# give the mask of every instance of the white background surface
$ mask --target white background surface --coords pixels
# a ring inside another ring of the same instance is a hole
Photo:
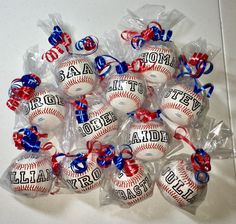
[[[211,107],[210,114],[219,120],[223,120],[236,131],[236,108],[234,104],[236,91],[234,87],[236,83],[236,57],[235,53],[236,49],[235,38],[236,4],[234,0],[223,0],[219,1],[215,0],[181,0],[177,1],[171,0],[153,1],[135,0],[101,0],[79,1],[81,0],[61,1],[57,0],[49,1],[43,0],[39,1],[21,0],[0,0],[0,18],[1,38],[0,47],[1,51],[0,58],[0,101],[1,105],[0,116],[1,126],[0,175],[6,169],[12,159],[20,153],[14,149],[11,139],[14,120],[14,113],[8,110],[5,104],[8,97],[7,92],[11,80],[22,75],[22,56],[29,47],[37,43],[43,48],[47,47],[47,39],[44,33],[36,26],[37,20],[47,18],[48,13],[58,12],[62,14],[63,20],[75,29],[75,38],[79,39],[87,35],[92,34],[99,36],[106,31],[116,28],[119,21],[126,11],[126,8],[135,9],[147,3],[165,4],[169,10],[175,8],[183,12],[190,20],[184,21],[175,34],[177,44],[183,44],[202,36],[213,44],[220,47],[221,51],[214,60],[215,72],[207,79],[214,82],[216,88],[211,100]],[[207,198],[205,202],[200,206],[196,216],[190,216],[169,205],[162,197],[156,188],[153,197],[136,206],[129,209],[122,209],[116,206],[99,207],[98,191],[85,195],[60,195],[32,200],[28,199],[17,199],[4,190],[0,188],[0,224],[57,223],[125,223],[229,223],[235,223],[236,215],[236,185],[233,160],[213,161],[213,165]],[[223,36],[220,30],[223,29]]]

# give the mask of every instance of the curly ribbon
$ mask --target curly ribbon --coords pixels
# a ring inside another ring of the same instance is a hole
[[[100,55],[102,56],[97,56],[95,59],[95,64],[99,74],[98,76],[101,78],[105,78],[111,70],[112,66],[111,64],[113,63],[117,63],[117,65],[115,67],[116,71],[118,75],[122,75],[126,73],[129,70],[133,72],[143,72],[152,68],[152,67],[147,68],[146,69],[145,64],[141,58],[138,58],[134,60],[131,64],[129,64],[124,61],[120,61],[114,57],[110,55]],[[107,62],[106,59],[106,58],[111,60]]]
[[[138,108],[140,109],[136,110],[136,118],[140,121],[145,123],[152,120],[156,119],[158,116],[157,117],[157,112],[152,112],[148,110],[143,108]]]
[[[9,97],[10,97],[6,104],[11,110],[15,111],[19,106],[21,101],[24,100],[28,101],[34,94],[35,92],[36,87],[37,87],[40,85],[41,81],[39,77],[37,75],[33,74],[29,74],[22,76],[19,80],[19,78],[13,80],[10,87],[9,92]]]
[[[213,65],[211,62],[207,61],[208,57],[208,55],[207,54],[197,53],[195,52],[188,62],[187,57],[186,59],[185,55],[181,55],[179,58],[180,64],[180,73],[177,77],[177,79],[184,76],[189,76],[194,79],[194,93],[198,94],[199,93],[208,89],[207,96],[208,98],[212,95],[214,88],[213,84],[209,83],[206,84],[202,86],[198,83],[197,79],[199,79],[203,74],[207,75],[211,73],[213,69]],[[195,66],[196,73],[192,70],[191,66]]]
[[[25,128],[21,129],[17,132],[14,132],[13,135],[13,140],[17,149],[21,150],[23,149],[28,152],[30,151],[35,152],[39,152],[40,149],[45,151],[46,150],[50,150],[53,146],[51,142],[49,142],[45,143],[41,148],[41,142],[38,140],[41,138],[46,138],[49,136],[46,134],[42,134],[38,132],[37,127],[33,126],[30,128]]]
[[[128,145],[125,144],[121,146],[125,148],[122,150],[121,151],[119,155],[115,156],[114,155],[113,161],[118,170],[122,170],[126,175],[126,176],[130,177],[134,175],[138,172],[139,168],[139,165],[134,161],[136,160],[132,159],[133,155],[132,152],[132,148]]]
[[[198,182],[203,183],[207,183],[209,180],[209,176],[207,172],[208,172],[211,170],[210,157],[208,153],[205,150],[196,148],[191,141],[182,135],[176,132],[174,136],[176,139],[185,141],[188,145],[190,145],[195,152],[195,154],[192,154],[191,157],[191,162],[192,166],[195,171],[195,177]]]
[[[144,30],[139,34],[138,32],[134,31],[130,31],[126,30],[121,33],[121,38],[127,41],[131,41],[131,46],[135,49],[139,49],[143,47],[145,43],[151,40],[156,41],[163,41],[165,42],[170,41],[171,38],[173,33],[171,30],[166,31],[162,29],[161,25],[157,22],[153,21],[148,24],[146,29]]]
[[[80,40],[75,43],[75,48],[79,51],[84,51],[88,52],[85,54],[85,53],[82,55],[89,55],[96,52],[98,48],[98,42],[99,42],[97,38],[98,37],[92,36],[86,36],[86,37]]]
[[[49,36],[48,40],[49,42],[52,46],[56,46],[58,43],[62,42],[62,33],[63,33],[61,28],[59,26],[55,26],[54,25],[53,30],[52,34]]]
[[[59,35],[59,33],[56,35],[58,35],[57,39],[52,39],[55,38],[55,34],[50,40],[52,42],[53,47],[45,53],[42,55],[42,59],[45,60],[46,60],[51,63],[58,59],[60,53],[61,55],[66,51],[62,48],[65,48],[68,53],[69,51],[69,47],[72,43],[72,40],[69,34],[64,32]],[[56,42],[56,45],[53,45],[53,44],[55,44]]]
[[[89,120],[88,111],[88,103],[84,95],[83,97],[82,97],[78,100],[72,102],[73,107],[76,108],[75,113],[77,121],[79,124],[87,122]]]
[[[100,167],[105,168],[109,167],[111,165],[115,155],[115,147],[112,145],[104,145],[101,149],[99,153],[98,151],[97,163]]]

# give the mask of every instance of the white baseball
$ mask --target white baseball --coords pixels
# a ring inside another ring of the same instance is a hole
[[[191,163],[188,164],[185,160],[178,160],[178,161],[174,161],[164,166],[161,171],[157,180],[157,184],[162,194],[166,200],[174,205],[178,206],[183,208],[191,205],[203,198],[207,188],[207,184],[202,184],[195,180],[194,171],[192,170]]]
[[[143,72],[144,77],[148,82],[153,83],[165,83],[165,82],[173,77],[175,73],[176,67],[176,55],[174,49],[165,47],[163,46],[145,46],[142,54],[141,55],[142,58],[145,63],[145,66],[150,70]]]
[[[118,173],[114,173],[111,178],[112,190],[114,194],[115,197],[121,205],[121,206],[125,207],[129,207],[135,205],[135,204],[144,200],[153,195],[153,182],[152,180],[150,171],[143,165],[139,164],[139,169],[137,173],[130,177],[126,176],[126,175],[122,170]]]
[[[93,88],[96,82],[96,76],[94,71],[93,66],[89,59],[85,58],[77,58],[72,56],[68,59],[62,62],[60,62],[57,68],[58,81],[61,88],[66,94],[72,97],[78,97],[82,95],[88,94]]]
[[[163,114],[165,115],[172,121],[179,125],[185,126],[194,121],[195,121],[198,116],[201,112],[203,108],[202,109],[203,101],[203,96],[201,93],[195,94],[192,89],[191,89],[183,84],[178,84],[173,86],[168,90],[166,91],[162,99],[160,106],[161,109]]]
[[[85,172],[81,173],[77,173],[72,170],[70,165],[74,158],[72,157],[68,157],[64,159],[62,163],[61,174],[61,179],[66,185],[70,190],[76,193],[86,193],[93,190],[97,188],[101,185],[102,177],[102,169],[98,166],[94,155],[90,154],[90,155],[87,160],[87,169]]]
[[[142,105],[144,101],[146,88],[144,82],[141,78],[137,77],[137,75],[129,73],[127,75],[127,73],[124,75],[114,75],[110,78],[106,94],[106,98],[109,103],[116,109],[120,111],[122,111],[126,113],[133,111],[137,109]]]
[[[43,90],[41,91],[37,91],[29,102],[25,103],[23,111],[26,116],[31,124],[40,127],[41,129],[49,131],[54,129],[63,123],[66,111],[63,98],[60,95],[54,91],[47,90]]]
[[[146,161],[151,161],[159,159],[164,156],[168,148],[169,136],[164,126],[164,125],[159,122],[153,121],[151,121],[146,123],[138,122],[134,122],[131,126],[129,141],[130,141],[130,145],[132,148],[134,156],[138,159],[140,159]]]
[[[89,105],[88,109],[88,113],[89,119],[88,121],[84,123],[78,124],[78,130],[86,142],[87,141],[95,141],[95,140],[103,142],[103,141],[107,141],[114,137],[117,132],[118,128],[118,121],[116,116],[114,113],[113,108],[107,103],[108,102],[104,103],[98,102],[100,103]]]
[[[11,190],[15,193],[27,196],[32,198],[50,193],[53,181],[53,176],[50,156],[39,153],[25,153],[18,158],[17,158],[11,166],[9,172]]]

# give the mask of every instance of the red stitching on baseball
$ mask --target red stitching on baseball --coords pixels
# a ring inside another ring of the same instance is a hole
[[[33,120],[33,119],[38,116],[44,114],[49,114],[53,115],[59,119],[61,121],[65,120],[64,119],[64,115],[60,112],[57,110],[53,108],[37,108],[36,110],[35,108],[35,112],[34,110],[29,116],[29,120],[31,124]]]
[[[45,187],[33,185],[30,185],[26,184],[28,185],[23,185],[17,186],[13,188],[15,192],[16,191],[30,191],[41,192],[46,193],[44,192],[49,192],[50,189],[45,188]]]
[[[71,78],[73,79],[69,79],[64,82],[62,82],[64,87],[65,88],[63,88],[66,93],[69,89],[70,88],[75,85],[82,85],[82,83],[87,83],[93,86],[95,83],[95,78],[93,78],[89,76],[79,76],[75,77]]]
[[[89,110],[89,118],[91,119],[95,117],[99,116],[104,113],[108,111],[105,111],[111,106],[107,103],[105,103],[100,109],[93,111],[90,112]],[[113,112],[112,108],[111,111],[112,112]]]
[[[145,46],[145,47],[144,51],[145,50],[155,51],[159,53],[159,52],[164,53],[173,53],[173,49],[169,48],[159,48],[155,46]]]
[[[117,92],[113,92],[108,95],[107,98],[107,99],[110,104],[112,100],[116,98],[127,98],[133,100],[136,106],[136,108],[139,108],[141,106],[142,102],[142,100],[136,95],[130,92],[126,92],[118,91]]]
[[[64,62],[61,63],[58,67],[58,69],[65,67],[67,67],[81,63],[89,63],[91,62],[83,58],[80,59],[77,59]]]
[[[111,81],[113,81],[113,79],[116,80],[124,80],[129,81],[130,80],[134,80],[138,82],[142,82],[142,79],[138,77],[136,76],[138,75],[133,75],[129,74],[127,75],[123,75],[121,76],[115,75],[115,77],[111,78]]]
[[[158,180],[157,184],[159,188],[160,188],[171,196],[177,203],[180,207],[182,207],[186,205],[186,201],[184,199],[180,198],[180,196],[173,190],[163,183],[159,181]]]
[[[179,84],[179,86],[183,88],[188,94],[195,98],[199,101],[200,101],[200,104],[203,99],[203,95],[200,93],[197,94],[193,92],[193,90],[182,84]]]
[[[161,145],[157,143],[142,143],[142,145],[136,147],[132,145],[134,144],[131,144],[131,148],[133,146],[133,151],[134,155],[136,155],[141,152],[144,151],[151,149],[154,149],[161,152],[161,153],[165,154],[165,152],[166,152],[168,148]]]
[[[174,109],[178,110],[182,112],[186,115],[188,116],[188,120],[192,119],[194,115],[193,114],[192,110],[191,110],[184,105],[177,103],[164,103],[166,104],[162,104],[161,107],[162,110],[167,109]]]
[[[32,99],[39,96],[49,94],[51,93],[47,90],[39,90],[41,91],[37,91],[34,93],[34,97]]]
[[[149,129],[147,130],[154,129],[158,129],[163,126],[161,123],[156,122],[153,122],[149,123],[133,123],[131,127],[132,128],[142,130]]]
[[[182,160],[178,162],[177,169],[181,177],[181,180],[184,181],[185,184],[192,189],[196,191],[197,191],[202,187],[198,185],[191,179],[190,178],[186,172],[186,168],[183,160]]]
[[[95,131],[95,136],[90,140],[97,140],[104,135],[112,131],[117,131],[118,129],[118,125],[116,121],[114,125],[114,123],[105,127],[102,128],[96,132]]]

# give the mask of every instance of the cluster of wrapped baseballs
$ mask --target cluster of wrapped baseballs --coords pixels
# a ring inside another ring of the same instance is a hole
[[[176,206],[186,209],[197,206],[205,197],[208,180],[202,181],[206,176],[197,179],[190,155],[180,155],[173,157],[168,157],[168,153],[179,147],[183,147],[181,141],[174,137],[178,129],[186,138],[189,129],[198,123],[199,117],[204,117],[208,108],[207,94],[205,90],[195,91],[200,84],[190,71],[186,77],[183,71],[187,65],[193,72],[197,72],[207,60],[202,56],[207,52],[191,52],[195,57],[195,65],[191,56],[182,62],[182,67],[177,67],[180,63],[178,56],[180,52],[170,38],[162,38],[170,33],[161,28],[161,22],[148,26],[143,32],[136,30],[133,34],[129,31],[128,41],[121,40],[115,44],[114,48],[125,48],[139,56],[127,58],[120,58],[96,43],[94,37],[87,37],[75,43],[75,48],[79,51],[72,53],[69,49],[73,44],[68,34],[57,20],[52,19],[49,23],[52,29],[50,37],[53,47],[42,56],[47,68],[44,74],[39,74],[35,71],[14,81],[11,87],[9,106],[15,110],[20,120],[24,120],[26,125],[15,131],[13,137],[16,147],[26,151],[18,156],[9,167],[1,179],[2,185],[15,194],[31,197],[60,193],[66,190],[75,193],[87,193],[100,187],[100,204],[116,203],[124,207],[129,207],[146,199],[153,195],[154,186],[158,187],[165,199]],[[49,76],[49,69],[56,79],[56,86],[41,77]],[[59,140],[59,144],[52,147],[51,141],[54,136]],[[90,55],[80,54],[80,49],[92,51]],[[139,44],[139,49],[132,48],[134,44]]]

